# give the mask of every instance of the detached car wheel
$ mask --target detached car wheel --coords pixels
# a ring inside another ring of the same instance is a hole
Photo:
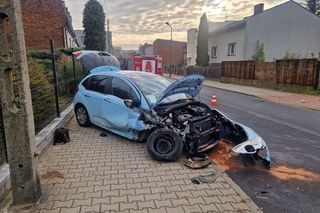
[[[87,127],[90,126],[91,122],[90,121],[89,115],[85,107],[81,105],[79,106],[77,106],[75,111],[76,113],[76,118],[79,125],[83,127]]]
[[[172,131],[173,130],[163,129],[159,129],[150,134],[147,141],[147,148],[148,152],[152,158],[158,161],[176,161],[181,155],[183,151],[183,143],[179,135]]]

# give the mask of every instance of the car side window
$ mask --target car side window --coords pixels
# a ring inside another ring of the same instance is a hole
[[[94,76],[90,78],[90,83],[87,88],[87,89],[101,93],[106,94],[111,94],[111,78],[107,76],[100,75],[98,76]]]
[[[119,78],[114,77],[112,81],[112,94],[115,96],[119,97],[119,98],[124,100],[125,99],[130,99],[134,101],[138,101],[139,100],[137,95],[133,89],[128,83],[123,80]]]

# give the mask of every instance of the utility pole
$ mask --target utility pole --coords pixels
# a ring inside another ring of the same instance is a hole
[[[171,25],[170,26],[169,22],[166,22],[166,26],[167,25],[170,27],[171,31],[170,47],[170,63],[169,76],[171,79],[172,69],[172,42],[173,44],[172,40],[173,42],[172,37],[172,33],[173,29]]]
[[[107,19],[107,43],[106,47],[107,47],[106,51],[110,53],[113,53],[112,40],[112,32],[110,30],[110,21],[111,20]]]
[[[36,150],[34,122],[28,71],[23,26],[22,22],[20,0],[1,0],[0,7],[0,91],[6,142],[7,144],[8,157],[13,199],[13,206],[18,208],[24,205],[34,204],[40,199],[41,193],[40,183],[37,168],[37,155]],[[12,55],[10,52],[5,29],[5,22],[8,19],[12,29]]]

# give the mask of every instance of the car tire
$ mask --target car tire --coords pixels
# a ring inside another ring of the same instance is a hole
[[[183,144],[182,140],[178,134],[171,130],[167,129],[160,129],[153,132],[152,132],[148,138],[147,143],[147,149],[150,156],[154,159],[158,161],[166,161],[170,162],[175,161],[182,155],[183,149]]]
[[[84,106],[82,105],[80,105],[76,107],[75,111],[76,117],[78,124],[82,127],[87,127],[91,125],[90,118],[88,112]]]

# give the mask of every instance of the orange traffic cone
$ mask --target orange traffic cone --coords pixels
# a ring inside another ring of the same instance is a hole
[[[212,106],[216,106],[217,105],[217,101],[216,96],[215,94],[212,95],[211,104]]]

